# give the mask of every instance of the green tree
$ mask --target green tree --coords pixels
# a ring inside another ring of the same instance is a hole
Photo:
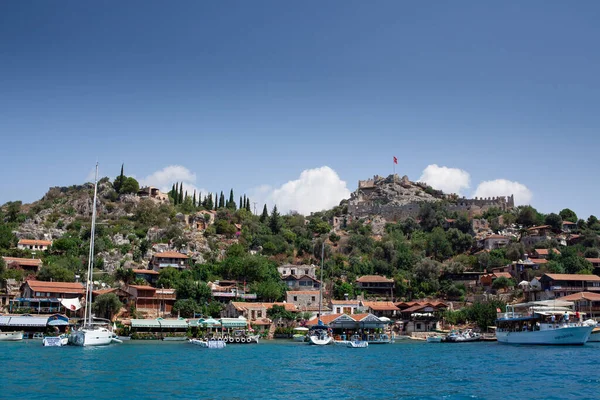
[[[273,208],[271,215],[269,219],[269,227],[271,230],[273,234],[277,234],[280,232],[282,224],[281,225],[281,220],[276,204]]]
[[[124,175],[124,164],[122,164],[120,175],[114,180],[113,185],[114,190],[118,193],[120,193],[121,189],[126,177]]]
[[[516,261],[520,259],[523,259],[525,252],[525,250],[523,244],[519,243],[511,243],[506,247],[505,252],[507,259],[511,260],[512,261]]]
[[[424,230],[429,232],[433,230],[434,228],[442,226],[443,216],[436,211],[433,205],[429,203],[425,203],[420,207],[419,214],[420,224],[423,229]]]
[[[125,284],[131,284],[136,279],[136,275],[132,269],[128,268],[117,268],[114,273],[114,275],[115,279],[121,281]]]
[[[228,209],[229,208],[234,210],[236,209],[236,205],[234,199],[234,194],[233,189],[230,189],[230,191],[229,200],[228,200],[226,205]]]
[[[471,321],[475,321],[479,328],[486,331],[488,326],[494,326],[497,318],[497,309],[504,310],[506,305],[503,301],[493,300],[488,302],[476,302],[471,306],[463,309],[467,319]]]
[[[37,279],[43,281],[66,282],[74,282],[75,278],[75,273],[71,270],[62,266],[56,265],[44,265],[39,271],[37,275]]]
[[[12,230],[9,224],[5,224],[0,219],[0,249],[8,249],[16,245],[17,239]]]
[[[194,316],[196,312],[200,311],[200,308],[194,299],[190,298],[185,299],[181,299],[176,301],[173,306],[172,310],[172,314],[176,314],[182,317],[187,318],[195,317]]]
[[[439,227],[435,227],[429,235],[426,246],[427,255],[432,257],[439,261],[444,260],[448,258],[453,254],[451,245],[447,238],[445,233],[443,229]]]
[[[517,223],[518,223],[526,227],[529,227],[537,224],[541,222],[541,216],[536,209],[530,206],[522,206],[518,208]]]
[[[20,213],[22,205],[22,201],[13,201],[6,203],[5,208],[6,206],[7,213],[6,211],[7,222],[11,223],[13,222],[17,222],[18,216]]]
[[[221,191],[219,198],[219,203],[218,207],[220,208],[224,208],[225,206],[225,198],[223,192]]]
[[[348,295],[348,298],[351,299],[355,297],[355,293],[354,288],[351,283],[345,282],[337,282],[334,286],[334,298],[340,300],[345,299],[345,295]]]
[[[261,215],[259,219],[261,223],[266,223],[267,219],[268,221],[269,216],[267,208],[267,207],[266,203],[263,208],[262,214]]]
[[[111,320],[113,316],[120,310],[123,305],[119,300],[115,293],[107,293],[106,294],[102,294],[97,297],[92,306],[93,310],[97,316]]]
[[[132,177],[126,177],[121,186],[119,192],[121,194],[134,194],[138,192],[139,190],[139,184],[137,180],[136,180]]]
[[[562,230],[562,225],[563,221],[561,217],[559,215],[554,213],[551,213],[545,216],[545,224],[551,226],[553,230],[558,231]]]
[[[285,288],[282,283],[274,280],[266,280],[268,281],[257,282],[252,286],[253,290],[257,295],[262,300],[270,302],[277,301],[283,298],[283,295],[285,291]]]
[[[196,190],[194,190],[192,202],[193,207],[195,208],[197,207],[197,203]]]
[[[473,238],[469,233],[464,233],[460,230],[456,228],[450,228],[446,233],[446,237],[451,245],[454,253],[464,253],[472,247],[473,243]]]
[[[563,221],[569,221],[575,223],[579,222],[576,213],[568,208],[565,208],[559,212],[559,216],[561,217]]]
[[[296,318],[292,312],[285,310],[287,309],[283,306],[277,305],[272,305],[274,306],[267,310],[267,316],[273,320],[281,320],[292,321]]]
[[[515,287],[515,282],[511,279],[504,277],[500,277],[496,279],[495,279],[492,284],[492,288],[497,290],[500,289],[506,289],[510,287]]]
[[[183,185],[181,182],[180,184],[178,196],[178,204],[182,204],[184,200],[183,193]]]
[[[1,256],[0,259],[0,281],[4,278],[6,270],[6,264],[3,258]]]
[[[600,256],[600,250],[597,248],[589,248],[585,250],[584,255],[585,258],[599,258]]]

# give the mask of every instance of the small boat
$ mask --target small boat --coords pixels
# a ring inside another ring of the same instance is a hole
[[[0,341],[18,341],[23,340],[24,331],[19,331],[5,332],[0,331]]]
[[[426,340],[429,343],[438,343],[442,342],[442,336],[436,335],[434,336],[428,336]]]
[[[472,329],[468,329],[464,331],[453,331],[447,335],[445,342],[456,343],[473,342],[481,340],[481,335],[478,333],[472,331]]]
[[[367,341],[361,340],[359,336],[357,335],[353,335],[346,345],[350,348],[367,348],[369,344]]]
[[[56,336],[47,336],[43,337],[43,346],[48,347],[57,347],[66,346],[68,343],[68,336],[63,334],[62,335]]]
[[[583,322],[583,325],[590,326],[594,327],[593,328],[592,332],[591,332],[587,342],[600,342],[600,325],[595,322],[597,321],[590,319]]]
[[[188,339],[191,344],[197,345],[201,347],[212,349],[221,349],[226,347],[226,342],[219,338],[217,339]]]
[[[36,340],[43,340],[44,338],[44,337],[43,333],[39,332],[35,332],[31,338],[31,339]]]
[[[297,327],[293,330],[297,333],[294,333],[293,337],[293,341],[300,342],[305,342],[307,339],[307,334],[306,334],[309,330],[308,328],[304,327]]]

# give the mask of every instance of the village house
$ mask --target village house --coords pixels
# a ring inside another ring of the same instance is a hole
[[[216,300],[223,302],[228,302],[233,299],[254,300],[258,299],[256,293],[246,293],[246,286],[234,280],[218,280],[214,282],[208,282],[207,284],[211,290],[212,297]]]
[[[312,311],[316,307],[317,311],[318,309],[320,296],[320,292],[317,290],[311,290],[305,291],[302,290],[298,291],[288,291],[286,294],[286,302],[293,304],[300,310],[305,311]]]
[[[188,219],[188,224],[192,226],[196,230],[203,231],[207,229],[210,225],[214,224],[216,217],[216,211],[210,210],[203,210],[198,212],[194,215],[190,215]]]
[[[550,249],[534,249],[534,250],[531,255],[534,259],[548,259],[550,255],[550,251],[551,251],[556,255],[561,255],[560,251],[554,248]]]
[[[531,281],[530,287],[527,292],[530,301],[553,299],[566,296],[575,293],[585,291],[600,293],[600,276],[595,275],[575,274],[543,274],[537,282]]]
[[[178,252],[172,251],[167,251],[163,252],[154,254],[150,263],[155,271],[159,271],[164,268],[168,267],[172,267],[178,269],[185,269],[188,267],[188,263],[189,257],[186,255]]]
[[[45,251],[52,245],[52,241],[42,240],[20,239],[17,246],[18,249],[28,250],[35,251]]]
[[[558,300],[574,302],[574,309],[578,311],[586,314],[585,319],[591,318],[596,319],[600,316],[600,293],[587,292],[586,291],[582,292],[574,293],[568,296],[560,297]]]
[[[484,272],[470,271],[456,272],[444,271],[442,274],[441,279],[451,281],[452,283],[465,285],[465,287],[469,288],[473,288],[478,286],[480,282],[480,276],[487,274]]]
[[[136,279],[140,278],[143,279],[151,285],[154,285],[158,279],[159,275],[159,272],[152,269],[132,269],[132,270],[135,275]]]
[[[346,299],[344,300],[332,300],[330,301],[332,312],[336,314],[347,314],[349,315],[356,314],[360,306],[360,300],[352,300]]]
[[[365,311],[375,315],[378,317],[386,317],[391,318],[395,316],[399,309],[393,302],[389,301],[360,301],[360,308]]]
[[[29,272],[33,273],[37,273],[42,265],[42,259],[32,258],[2,257],[5,263],[7,268],[12,269],[18,269]]]
[[[283,276],[282,281],[287,285],[288,289],[297,290],[316,290],[320,288],[320,281],[314,278],[307,275],[302,275],[298,276],[294,275],[288,275],[284,277]]]
[[[506,236],[500,235],[490,235],[483,239],[483,245],[484,249],[490,250],[497,249],[507,246],[510,242],[510,238]]]
[[[521,243],[526,247],[532,247],[537,243],[543,241],[552,239],[552,229],[550,225],[544,225],[540,226],[535,226],[527,229],[527,235],[524,235],[521,239]]]
[[[127,285],[124,290],[131,296],[131,300],[138,311],[153,316],[159,317],[171,313],[173,305],[176,300],[176,296],[175,289],[158,289],[151,286],[143,285]]]
[[[575,229],[577,228],[577,224],[573,222],[569,221],[563,221],[562,224],[562,231],[565,232],[570,232]]]
[[[61,304],[61,300],[66,299],[82,299],[85,294],[85,289],[82,283],[62,282],[51,282],[32,280],[27,280],[21,287],[21,297],[12,299],[10,305],[11,312],[21,309],[29,309],[36,313],[53,313],[60,312],[64,308]]]
[[[304,275],[314,278],[316,278],[316,271],[317,267],[314,265],[300,265],[286,264],[278,267],[277,269],[282,278],[282,279],[289,275],[301,276]]]
[[[400,310],[398,313],[402,320],[402,334],[406,335],[410,335],[415,332],[428,332],[440,329],[440,325],[441,321],[439,315],[440,312],[445,311],[448,307],[445,303],[437,301],[415,301],[411,302],[405,302],[395,303]]]
[[[356,279],[356,285],[358,290],[370,294],[379,295],[385,297],[393,297],[393,291],[395,287],[394,279],[386,278],[385,276],[373,275],[366,275],[360,277]]]
[[[140,189],[137,193],[138,197],[143,198],[151,199],[157,202],[161,203],[165,202],[169,202],[169,198],[168,194],[162,192],[157,188],[148,186]]]
[[[128,309],[130,302],[134,297],[129,293],[123,289],[119,288],[105,288],[107,289],[92,290],[92,296],[94,303],[97,297],[101,295],[108,294],[115,294],[124,307]]]
[[[295,305],[283,302],[279,303],[277,302],[273,303],[251,302],[237,302],[231,301],[221,313],[221,317],[226,318],[238,318],[242,316],[252,323],[254,321],[268,318],[267,311],[273,307],[274,305],[283,306],[286,311],[297,313],[299,311]]]
[[[586,258],[586,260],[592,264],[593,268],[597,269],[600,268],[600,258]]]

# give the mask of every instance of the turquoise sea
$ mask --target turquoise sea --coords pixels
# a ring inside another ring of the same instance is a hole
[[[406,341],[387,345],[373,345],[365,349],[352,349],[341,346],[319,347],[285,341],[266,341],[257,345],[231,345],[221,350],[209,350],[183,342],[147,342],[133,341],[105,347],[83,348],[76,347],[44,348],[39,341],[30,340],[16,343],[0,342],[0,399],[41,399],[50,398],[73,399],[163,399],[167,398],[190,399],[394,399],[403,398],[426,399],[497,399],[510,397],[520,399],[595,399],[600,397],[600,373],[597,366],[600,356],[600,342],[577,347],[512,346],[491,342],[451,344]]]

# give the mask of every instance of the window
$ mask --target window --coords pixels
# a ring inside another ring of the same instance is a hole
[[[307,269],[305,269],[305,275],[308,275],[309,274],[309,270]]]
[[[336,313],[341,313],[341,308],[339,307],[336,308]]]
[[[297,301],[297,296],[293,296],[293,301]]]
[[[314,296],[312,296],[311,299],[311,301],[314,301],[312,302],[316,301],[316,297]]]
[[[40,292],[36,292],[35,295],[37,297],[41,297],[41,293]]]
[[[258,318],[262,318],[262,310],[258,310],[260,311],[257,311],[257,314]]]
[[[421,330],[421,323],[417,323],[416,326],[416,330]]]
[[[293,268],[291,271],[292,276],[293,275],[295,275],[295,271]]]

